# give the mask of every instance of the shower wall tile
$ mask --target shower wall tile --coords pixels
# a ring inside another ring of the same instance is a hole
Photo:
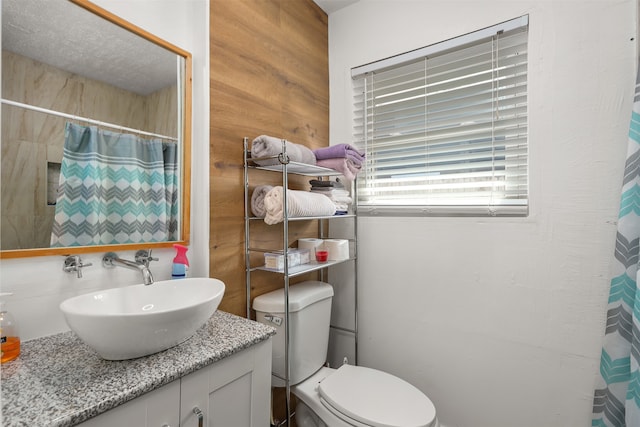
[[[26,141],[10,141],[6,143],[3,137],[2,152],[2,173],[3,189],[1,197],[2,209],[2,214],[24,215],[25,212],[36,212],[39,195],[46,187],[46,171],[42,170],[43,163],[46,163],[46,149],[41,145]]]
[[[33,131],[33,127],[28,117],[31,113],[29,111],[15,107],[3,104],[1,108],[2,125],[2,141],[17,140],[34,141]]]
[[[151,132],[173,137],[177,137],[178,132],[176,119],[177,115],[177,87],[174,85],[150,94],[145,101],[145,111],[147,112],[146,123],[146,128]]]
[[[117,88],[100,83],[93,82],[84,78],[80,78],[81,87],[79,100],[77,106],[77,115],[124,126],[139,129],[144,127],[145,119],[144,103],[145,97]]]
[[[28,216],[5,214],[3,213],[0,217],[0,233],[1,237],[0,242],[0,249],[4,250],[9,249],[18,249],[31,247],[30,245],[34,243],[33,222],[34,217]]]

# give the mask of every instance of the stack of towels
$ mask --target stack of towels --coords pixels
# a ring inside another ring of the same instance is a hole
[[[287,217],[330,216],[336,214],[336,206],[329,198],[324,195],[306,191],[286,189],[287,203]],[[260,185],[253,190],[251,201],[251,210],[256,217],[264,218],[264,222],[270,225],[276,224],[284,220],[284,190],[282,186],[278,186]]]
[[[348,213],[350,205],[353,203],[352,199],[349,195],[349,191],[346,190],[341,182],[337,181],[310,180],[311,188],[311,193],[321,194],[329,198],[333,202],[336,207],[336,215],[343,215]]]
[[[287,216],[291,217],[324,216],[348,213],[352,200],[342,183],[337,181],[310,180],[311,191],[285,190],[282,186],[260,185],[254,188],[251,199],[251,211],[257,217],[263,218],[267,224],[274,224],[283,221],[284,196],[286,193],[288,204]],[[285,149],[289,161],[320,166],[338,171],[348,180],[352,181],[360,171],[366,155],[349,144],[340,144],[320,149],[312,150],[302,145],[285,140],[265,135],[261,135],[252,141],[251,156],[258,165],[265,166],[275,165],[288,159],[281,158],[281,152]]]
[[[349,144],[338,144],[329,147],[313,150],[316,160],[316,164],[319,166],[332,169],[338,171],[348,180],[352,181],[360,171],[365,160],[365,154]]]
[[[348,180],[353,181],[360,171],[365,160],[365,154],[349,144],[339,144],[323,148],[312,150],[303,145],[298,144],[285,140],[265,135],[260,135],[252,141],[251,151],[251,155],[255,162],[262,166],[278,165],[280,160],[285,161],[287,160],[280,157],[284,146],[289,161],[306,164],[315,165],[335,170],[339,172]]]

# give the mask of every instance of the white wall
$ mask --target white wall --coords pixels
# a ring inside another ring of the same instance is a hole
[[[330,94],[331,144],[351,141],[351,93],[350,68],[450,38],[526,14],[530,17],[529,53],[530,215],[526,218],[367,218],[359,219],[359,363],[389,371],[415,384],[433,399],[440,419],[449,427],[569,427],[590,425],[591,406],[603,335],[620,190],[635,77],[637,4],[635,0],[546,1],[372,0],[363,0],[329,16]]]
[[[138,0],[134,2],[125,0],[94,0],[95,3],[179,47],[192,53],[193,65],[192,196],[191,243],[188,254],[191,266],[190,276],[208,277],[209,264],[208,255],[208,182],[209,72],[208,33],[209,25],[208,0]],[[101,265],[102,253],[83,255],[83,260],[94,264],[84,269],[82,279],[62,271],[63,256],[0,260],[0,287],[2,291],[15,293],[7,301],[7,308],[16,316],[20,326],[21,338],[25,340],[69,330],[58,307],[60,302],[71,296],[103,288],[140,283],[142,278],[138,272],[120,268],[106,271]],[[175,251],[171,249],[154,250],[154,256],[161,260],[152,264],[151,269],[156,280],[170,279],[171,275],[171,264]],[[133,259],[135,251],[118,253],[124,258]]]

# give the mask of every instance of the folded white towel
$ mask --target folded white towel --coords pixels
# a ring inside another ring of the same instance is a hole
[[[336,206],[337,210],[344,210],[344,205],[349,205],[353,203],[352,199],[349,195],[349,191],[338,189],[329,189],[328,191],[324,189],[317,189],[313,188],[309,191],[316,194],[321,194],[329,198]]]
[[[251,148],[251,157],[254,158],[276,156],[282,153],[282,140],[271,136],[261,135],[253,140]],[[285,140],[286,154],[290,161],[312,165],[316,165],[316,157],[312,150],[303,145],[293,143]],[[278,159],[257,160],[256,163],[262,166],[279,165]]]
[[[326,216],[334,215],[336,211],[336,205],[326,196],[305,191],[291,190],[287,190],[287,203],[288,207],[287,212],[289,217]],[[264,202],[266,210],[265,223],[272,225],[283,221],[284,217],[283,198],[284,194],[282,186],[276,186],[265,195]]]
[[[266,213],[266,209],[264,203],[264,199],[266,195],[274,186],[268,185],[259,185],[253,190],[251,200],[251,210],[253,214],[257,217],[261,218],[265,217]]]

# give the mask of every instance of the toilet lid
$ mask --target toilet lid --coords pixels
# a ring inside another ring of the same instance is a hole
[[[427,427],[431,426],[436,416],[435,406],[420,390],[403,380],[387,373],[369,368],[344,364],[319,384],[319,392],[323,402],[333,408],[332,412],[346,420],[352,419],[369,426],[378,427]]]

